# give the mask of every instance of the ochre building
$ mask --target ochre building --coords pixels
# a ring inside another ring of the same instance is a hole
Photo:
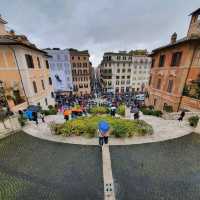
[[[30,105],[39,105],[46,109],[49,105],[53,105],[55,104],[52,87],[52,82],[49,73],[48,55],[43,51],[39,49],[27,39],[27,37],[23,35],[17,35],[12,31],[7,32],[5,23],[7,22],[0,18],[0,80],[3,84],[6,99],[9,107],[11,111],[16,112],[19,110],[22,110],[26,108]]]
[[[146,105],[153,105],[155,109],[169,111],[189,110],[194,111],[198,111],[200,108],[200,9],[198,9],[191,14],[191,21],[189,27],[187,36],[181,39],[177,40],[177,35],[175,32],[171,37],[170,43],[166,45],[153,50],[151,55],[152,59],[152,64],[150,73],[150,77],[148,91],[148,97],[146,100]]]

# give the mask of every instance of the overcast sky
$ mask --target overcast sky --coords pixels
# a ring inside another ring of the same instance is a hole
[[[91,59],[93,66],[97,66],[100,62],[104,52],[109,51],[128,50],[141,48],[145,48],[151,51],[152,49],[169,42],[170,36],[173,32],[177,32],[179,38],[186,35],[190,19],[187,14],[200,7],[200,0],[9,0],[11,1],[0,0],[0,12],[9,23],[8,26],[12,28],[18,33],[27,35],[31,41],[41,48],[53,47],[68,48],[77,48],[81,50],[88,49],[91,55]]]

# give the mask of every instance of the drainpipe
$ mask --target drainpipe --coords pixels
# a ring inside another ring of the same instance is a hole
[[[184,84],[184,88],[183,89],[184,89],[188,78],[189,76],[189,75],[193,61],[194,57],[197,47],[197,45],[196,45],[193,50],[192,56],[189,67],[187,73]],[[181,104],[183,96],[183,90],[182,91],[181,96],[178,107],[177,111],[179,111]]]
[[[24,85],[22,80],[22,76],[20,71],[18,62],[16,54],[14,48],[10,47],[10,48],[13,52],[15,59],[17,67],[20,77],[20,79],[22,86],[23,91],[28,105],[30,105],[29,102],[28,98],[26,94]]]

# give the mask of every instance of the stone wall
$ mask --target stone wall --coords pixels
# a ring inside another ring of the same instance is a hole
[[[175,112],[171,113],[164,113],[162,117],[167,120],[177,120],[179,117],[181,113],[182,112]],[[196,116],[196,115],[200,117],[200,112],[186,112],[185,115],[184,119],[186,120],[190,117],[192,116]]]
[[[21,127],[18,121],[18,116],[16,115],[17,116],[12,116],[5,120],[4,123],[0,122],[0,135],[3,134],[15,131],[17,131],[21,130]]]

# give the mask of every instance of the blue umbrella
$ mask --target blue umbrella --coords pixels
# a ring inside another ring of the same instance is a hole
[[[105,121],[101,121],[99,124],[99,128],[100,132],[105,133],[110,129],[109,124]]]

